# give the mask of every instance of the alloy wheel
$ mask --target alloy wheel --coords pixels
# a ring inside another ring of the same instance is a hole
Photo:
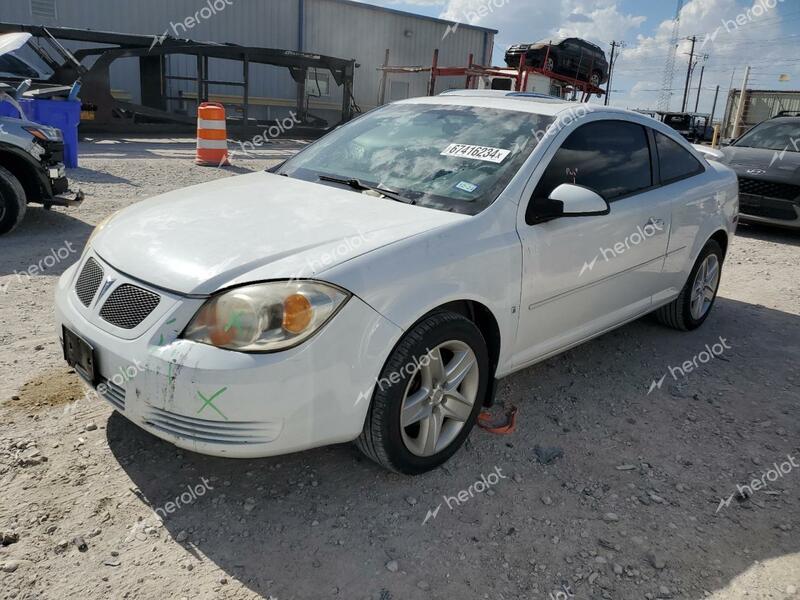
[[[438,345],[420,360],[416,371],[410,376],[401,405],[400,424],[403,443],[412,454],[422,457],[433,456],[446,448],[454,441],[472,413],[477,396],[480,381],[479,364],[475,354],[470,346],[458,340],[451,340]]]
[[[720,265],[718,257],[714,254],[710,254],[705,259],[698,270],[693,284],[690,308],[691,314],[695,320],[699,320],[708,312],[715,298],[720,279]]]

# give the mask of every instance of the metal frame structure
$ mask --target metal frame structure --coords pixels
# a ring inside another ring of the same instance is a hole
[[[385,103],[385,93],[388,74],[419,73],[430,73],[427,95],[434,96],[437,77],[465,77],[465,86],[467,90],[473,88],[478,78],[484,76],[491,76],[511,79],[513,83],[513,91],[525,91],[531,73],[540,74],[551,79],[565,83],[569,86],[566,93],[582,91],[581,102],[587,102],[594,93],[601,97],[606,93],[602,88],[594,86],[591,83],[550,71],[544,68],[525,66],[525,54],[521,55],[518,69],[503,67],[484,66],[474,63],[473,53],[469,55],[467,67],[439,67],[439,49],[434,49],[431,67],[419,66],[389,66],[390,52],[387,48],[383,66],[378,68],[382,73],[378,102],[380,106]]]
[[[328,127],[326,122],[308,113],[305,94],[306,75],[309,69],[327,70],[342,89],[341,123],[350,120],[356,107],[353,98],[353,84],[356,61],[296,51],[174,39],[168,36],[134,35],[66,28],[0,23],[0,33],[21,32],[31,33],[38,44],[29,43],[35,52],[54,72],[46,85],[69,85],[80,79],[82,103],[94,109],[94,119],[83,123],[84,130],[115,131],[137,129],[148,122],[162,128],[164,123],[191,126],[196,124],[196,116],[167,111],[167,100],[193,101],[198,104],[209,99],[209,86],[239,87],[242,91],[242,120],[228,119],[234,125],[239,125],[243,133],[264,127],[250,117],[250,85],[249,68],[252,63],[287,68],[297,85],[297,117],[304,124],[293,129],[295,134],[318,133]],[[111,93],[109,67],[117,59],[139,57],[142,104],[138,104],[117,99]],[[208,77],[210,58],[242,62],[242,77],[240,81],[213,80]],[[194,78],[166,74],[166,58],[170,54],[195,56],[197,66]],[[167,95],[167,83],[172,80],[196,82],[196,97]],[[70,41],[105,45],[107,46],[68,51],[60,41]],[[54,59],[44,46],[45,42],[61,59]],[[87,67],[83,60],[94,57],[94,61]]]

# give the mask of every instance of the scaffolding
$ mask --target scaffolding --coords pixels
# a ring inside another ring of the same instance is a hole
[[[165,131],[166,123],[184,129],[196,127],[196,109],[173,109],[173,103],[197,105],[216,97],[210,88],[238,88],[239,92],[229,103],[241,112],[241,118],[228,118],[229,124],[237,128],[244,138],[261,131],[270,124],[252,117],[250,65],[285,67],[297,85],[296,112],[302,124],[292,129],[298,135],[318,135],[332,128],[326,121],[308,113],[307,73],[317,69],[329,71],[335,83],[342,88],[341,115],[338,124],[349,121],[358,110],[353,98],[355,60],[281,49],[242,46],[234,44],[175,39],[167,35],[159,36],[135,35],[79,29],[7,23],[0,23],[0,33],[25,32],[31,34],[36,42],[30,46],[54,73],[46,80],[35,84],[37,88],[71,85],[77,80],[81,81],[81,97],[85,113],[92,117],[82,123],[83,131],[137,131],[147,127],[155,131]],[[111,85],[110,67],[115,60],[138,58],[141,104],[114,97]],[[210,60],[239,63],[241,78],[236,80],[219,80],[211,77]],[[184,76],[172,74],[168,68],[167,57],[185,56],[196,65],[195,74]],[[193,84],[195,89],[173,95],[169,93],[171,81]],[[60,42],[75,42],[99,46],[69,50]]]
[[[562,89],[563,96],[576,95],[581,92],[581,102],[588,102],[592,95],[604,96],[606,91],[588,82],[539,67],[525,65],[525,54],[521,55],[517,69],[507,67],[485,66],[474,63],[473,53],[469,55],[466,67],[439,67],[439,49],[434,50],[431,66],[390,66],[390,50],[386,49],[383,66],[377,68],[382,74],[379,90],[378,105],[385,104],[386,85],[389,74],[402,74],[429,73],[427,96],[435,95],[436,82],[438,77],[465,77],[465,89],[475,89],[480,78],[485,77],[501,78],[510,80],[509,91],[524,92],[527,88],[531,74],[538,74],[563,84]],[[550,48],[543,62],[546,66]]]

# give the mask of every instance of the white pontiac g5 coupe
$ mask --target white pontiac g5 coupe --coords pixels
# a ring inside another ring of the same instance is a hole
[[[187,450],[227,457],[265,457],[354,440],[365,454],[388,469],[414,475],[439,466],[461,447],[482,408],[492,401],[496,380],[654,311],[667,326],[689,331],[700,326],[712,310],[726,253],[737,225],[738,181],[730,169],[706,158],[665,125],[636,113],[509,92],[463,91],[399,102],[374,110],[328,134],[276,168],[179,190],[130,206],[97,226],[79,262],[61,276],[56,299],[58,330],[66,360],[125,417],[147,431]]]

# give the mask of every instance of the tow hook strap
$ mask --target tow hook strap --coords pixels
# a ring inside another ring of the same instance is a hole
[[[490,433],[501,435],[508,435],[513,433],[516,428],[517,407],[511,406],[504,414],[494,415],[487,411],[484,411],[479,414],[477,423],[479,427]]]

